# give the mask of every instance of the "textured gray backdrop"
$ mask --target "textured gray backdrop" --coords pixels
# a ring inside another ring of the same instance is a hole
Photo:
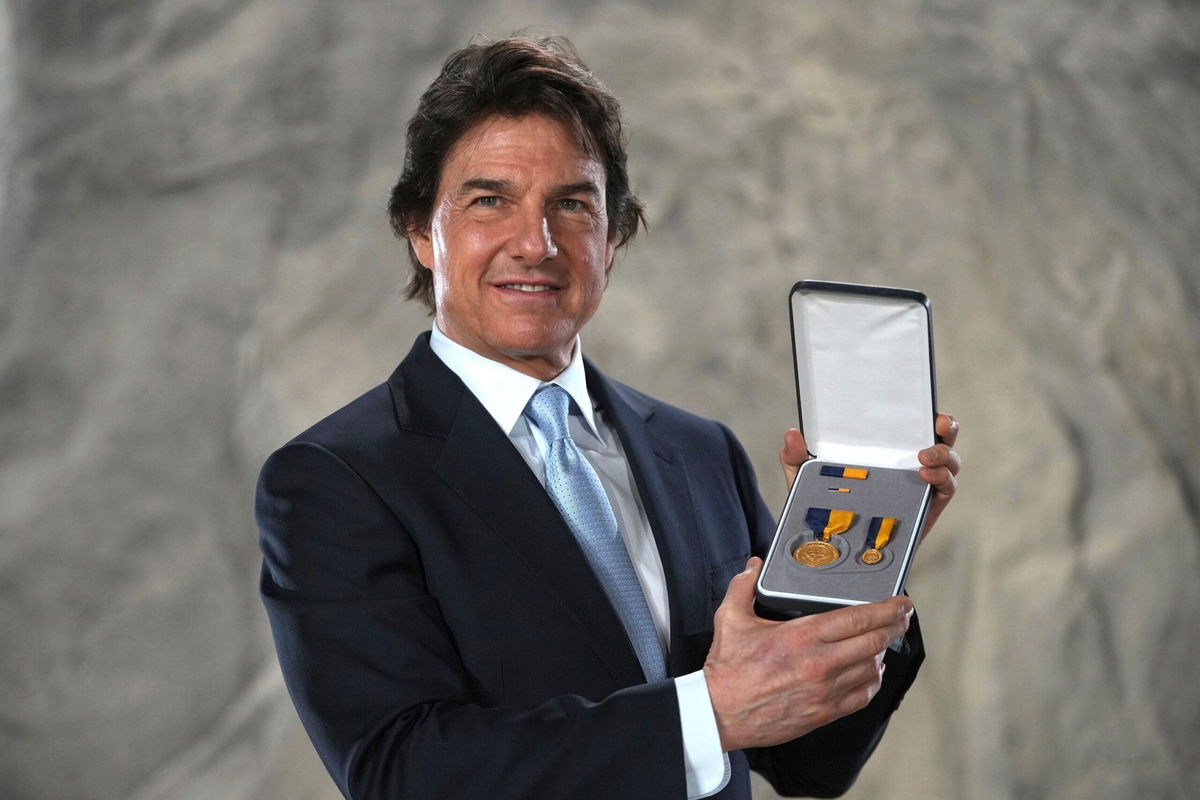
[[[962,419],[963,491],[919,556],[911,583],[926,629],[931,658],[853,798],[1182,798],[1200,793],[1200,580],[1200,268],[1200,14],[1196,4],[1161,0],[890,0],[886,2],[416,2],[289,0],[9,0],[0,7],[0,788],[3,798],[312,799],[335,796],[285,700],[255,588],[257,555],[250,494],[258,465],[273,446],[383,378],[428,321],[399,297],[404,261],[383,220],[384,199],[402,161],[402,125],[443,57],[479,31],[499,36],[527,24],[567,33],[624,102],[632,135],[632,168],[653,224],[617,264],[605,305],[585,336],[588,352],[618,378],[732,425],[753,455],[772,507],[784,499],[774,455],[795,414],[784,296],[795,279],[817,277],[918,287],[933,297],[941,402]]]

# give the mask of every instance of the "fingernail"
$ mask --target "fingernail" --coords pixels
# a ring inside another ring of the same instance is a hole
[[[935,459],[937,455],[937,450],[934,448],[928,448],[920,452],[921,456],[927,459]]]

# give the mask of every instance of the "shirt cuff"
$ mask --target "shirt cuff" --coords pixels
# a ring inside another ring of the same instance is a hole
[[[687,796],[689,800],[711,796],[725,788],[730,778],[730,762],[727,754],[722,751],[718,731],[705,676],[702,669],[675,679],[683,742]]]

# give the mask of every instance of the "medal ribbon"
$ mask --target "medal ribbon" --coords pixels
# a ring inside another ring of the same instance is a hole
[[[853,523],[854,517],[854,512],[847,510],[810,507],[806,516],[806,524],[814,533],[820,532],[821,538],[827,541],[834,535],[839,534],[849,529]]]
[[[873,517],[870,523],[868,533],[868,540],[874,539],[874,543],[872,547],[877,550],[882,549],[888,542],[898,522],[898,518],[888,517]]]
[[[820,475],[830,477],[837,477],[861,480],[867,479],[869,472],[867,468],[843,467],[828,465],[823,465],[820,470]]]

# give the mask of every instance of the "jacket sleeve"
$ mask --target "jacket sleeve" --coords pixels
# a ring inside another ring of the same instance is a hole
[[[924,651],[917,617],[914,613],[902,647],[898,650],[889,650],[885,656],[886,671],[881,689],[864,709],[821,727],[795,740],[777,746],[746,751],[751,768],[763,775],[781,796],[838,797],[850,788],[883,735],[890,717],[911,685],[924,658]],[[753,471],[745,452],[732,433],[726,431],[734,469],[752,537],[751,553],[765,559],[775,532],[775,521],[761,499]]]
[[[685,788],[678,708],[672,680],[620,689],[595,702],[575,695],[554,697],[534,707],[485,706],[461,660],[435,597],[427,590],[420,554],[409,533],[369,484],[336,454],[316,444],[301,442],[288,445],[269,458],[260,475],[255,504],[264,561],[260,585],[287,688],[305,727],[329,772],[347,798],[683,797]]]

